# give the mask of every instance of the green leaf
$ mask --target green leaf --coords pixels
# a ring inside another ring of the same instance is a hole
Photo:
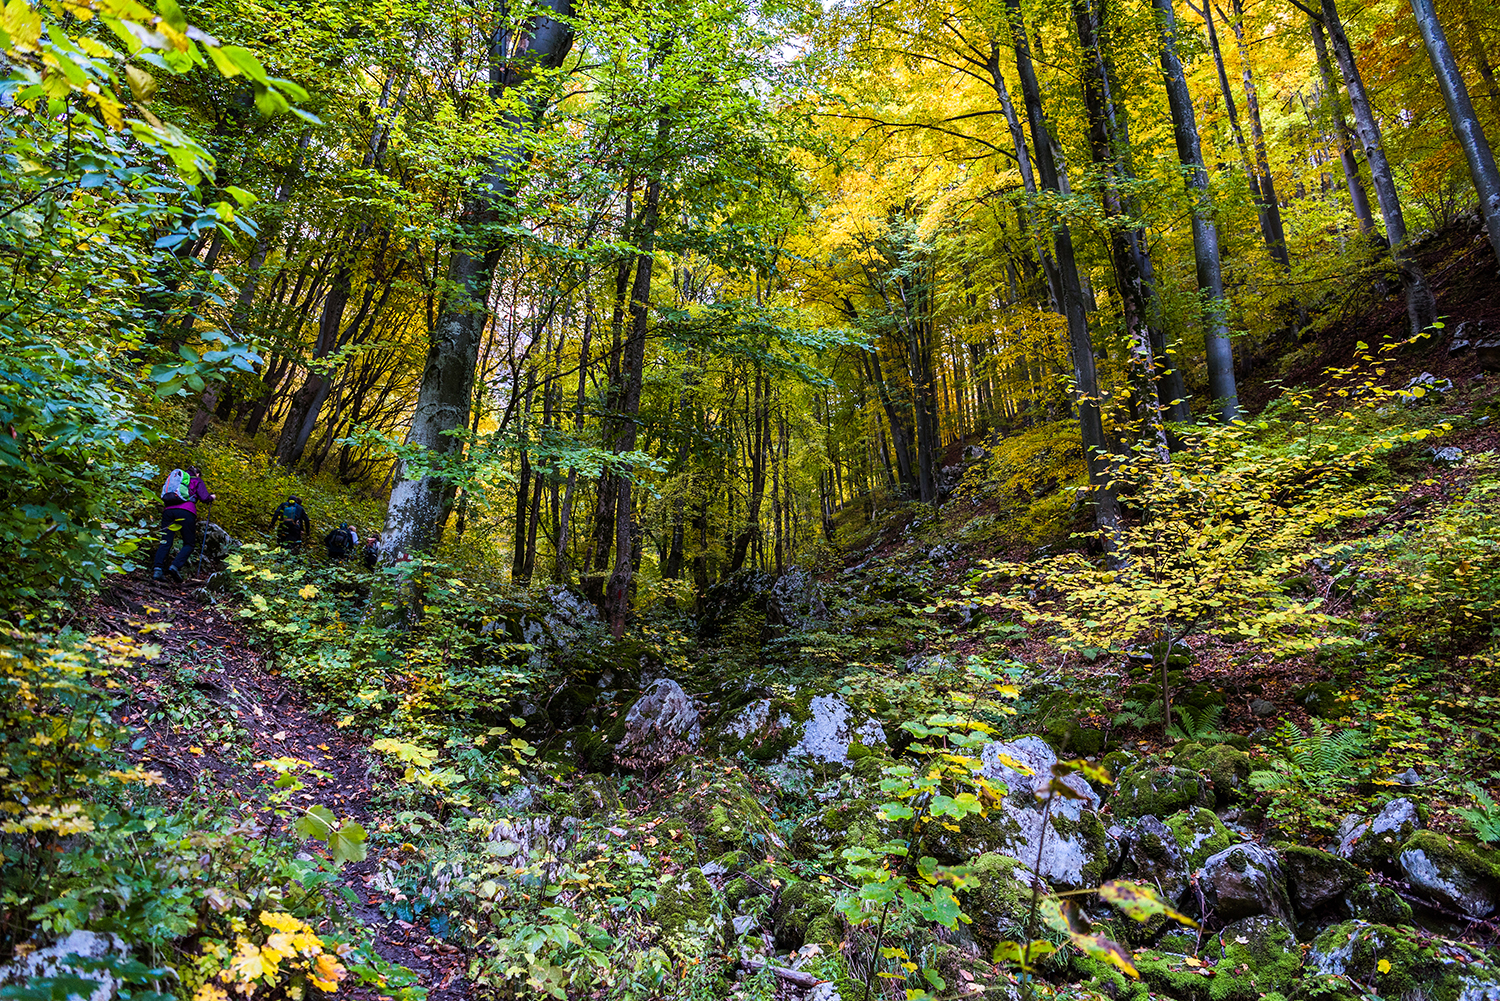
[[[315,805],[307,809],[306,813],[294,823],[294,829],[305,838],[327,842],[337,827],[336,817],[328,808],[321,805]]]

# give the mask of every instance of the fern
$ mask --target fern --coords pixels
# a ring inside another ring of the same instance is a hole
[[[1130,727],[1141,729],[1161,721],[1162,717],[1162,707],[1160,701],[1152,699],[1147,701],[1126,700],[1123,704],[1121,710],[1114,718],[1112,725],[1116,727]]]
[[[1478,803],[1478,808],[1455,806],[1454,811],[1468,822],[1480,840],[1491,843],[1500,842],[1500,807],[1485,789],[1472,782],[1464,784],[1464,790]]]
[[[1288,720],[1275,732],[1287,762],[1295,776],[1308,786],[1323,785],[1346,775],[1364,748],[1364,741],[1360,734],[1352,730],[1332,731],[1321,719],[1312,719],[1308,733]]]
[[[1219,705],[1211,705],[1198,710],[1185,706],[1178,706],[1174,709],[1181,721],[1169,728],[1169,734],[1190,740],[1199,741],[1215,736],[1219,733],[1219,726],[1223,713],[1223,707]]]

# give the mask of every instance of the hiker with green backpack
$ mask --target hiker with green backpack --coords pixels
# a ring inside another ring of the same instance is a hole
[[[216,496],[208,491],[200,478],[197,466],[189,466],[171,471],[161,489],[163,508],[160,527],[161,541],[155,553],[153,564],[153,579],[159,581],[169,578],[178,583],[182,582],[181,570],[189,560],[196,541],[198,518],[198,504],[214,501]],[[181,540],[182,546],[175,558],[168,564],[174,542]]]
[[[277,543],[288,546],[295,550],[300,548],[302,544],[310,535],[311,527],[309,518],[300,498],[296,496],[290,496],[272,512]]]

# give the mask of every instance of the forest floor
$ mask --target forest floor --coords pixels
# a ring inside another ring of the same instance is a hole
[[[209,581],[189,564],[181,586],[152,581],[147,570],[116,576],[80,611],[74,624],[91,635],[127,638],[147,636],[161,648],[161,655],[118,679],[134,693],[117,711],[116,721],[138,733],[129,753],[133,763],[162,773],[167,801],[179,804],[209,788],[228,806],[252,802],[254,788],[269,784],[275,775],[254,762],[286,756],[306,761],[320,773],[299,796],[305,805],[323,804],[340,817],[371,827],[380,823],[366,743],[308,705],[305,691],[277,677],[273,664],[235,620],[231,606],[204,586]],[[401,868],[400,848],[377,838],[367,859],[343,867],[340,884],[354,891],[353,916],[367,927],[378,955],[413,972],[431,1001],[467,1001],[466,957],[423,925],[416,925],[382,912],[381,904],[392,902],[377,889],[379,871]],[[344,988],[341,997],[372,999],[382,995],[368,987]],[[327,851],[319,842],[307,841],[302,852],[327,859]]]

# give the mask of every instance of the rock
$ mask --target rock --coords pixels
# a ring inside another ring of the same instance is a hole
[[[1302,951],[1290,926],[1275,917],[1263,914],[1240,919],[1229,924],[1218,934],[1223,954],[1215,966],[1216,979],[1228,978],[1228,990],[1214,992],[1216,1001],[1256,1001],[1271,992],[1287,994],[1301,977]]]
[[[710,932],[710,907],[713,891],[700,869],[690,866],[660,881],[656,888],[655,901],[650,910],[651,919],[660,925],[665,939],[684,934],[706,935]]]
[[[41,987],[35,981],[59,978],[59,983],[49,992],[53,998],[71,1001],[108,1001],[115,996],[123,984],[108,972],[93,970],[81,971],[64,962],[71,957],[89,960],[112,958],[129,959],[129,953],[123,940],[118,935],[76,930],[53,944],[40,948],[13,962],[0,967],[0,986],[29,984],[33,989]],[[98,985],[87,995],[82,994],[83,987],[66,984],[71,977]]]
[[[1457,463],[1462,461],[1465,453],[1462,449],[1454,446],[1428,448],[1429,452],[1437,462]]]
[[[1199,882],[1208,903],[1219,917],[1227,921],[1260,914],[1268,914],[1287,921],[1291,913],[1278,859],[1274,852],[1252,842],[1243,842],[1220,851],[1206,860],[1199,874]]]
[[[1176,904],[1189,885],[1189,869],[1174,833],[1159,818],[1148,816],[1139,820],[1133,827],[1122,832],[1120,866],[1121,875],[1132,880],[1155,888],[1166,902]],[[1158,914],[1145,922],[1125,921],[1120,923],[1121,934],[1134,944],[1148,941],[1169,922],[1167,918]]]
[[[826,620],[829,613],[818,582],[807,569],[795,566],[777,578],[765,596],[766,626],[781,633],[806,629],[814,623]]]
[[[1023,940],[1032,894],[1030,872],[1017,860],[998,853],[985,853],[969,862],[970,878],[958,893],[963,912],[973,920],[973,932],[989,945],[1004,940]]]
[[[1351,918],[1387,925],[1411,924],[1414,909],[1394,889],[1374,883],[1360,882],[1347,892],[1343,900],[1344,907]]]
[[[843,921],[834,904],[833,895],[817,883],[802,881],[789,882],[776,897],[771,914],[777,947],[786,950],[794,950],[809,942],[829,944],[837,944],[843,938]]]
[[[1338,856],[1302,845],[1282,844],[1278,846],[1282,869],[1286,876],[1291,898],[1299,913],[1305,915],[1337,900],[1348,890],[1364,879],[1364,872]]]
[[[1356,817],[1347,818],[1341,829],[1337,854],[1365,868],[1378,868],[1393,861],[1397,850],[1423,825],[1416,807],[1409,799],[1399,798],[1389,802],[1373,820],[1361,820]]]
[[[1422,784],[1423,780],[1419,772],[1413,767],[1391,777],[1391,781],[1396,784],[1408,787],[1414,787]]]
[[[1451,379],[1441,378],[1425,371],[1407,382],[1401,394],[1403,403],[1410,405],[1420,402],[1427,402],[1439,399],[1454,388]]]
[[[974,462],[982,460],[988,457],[989,452],[981,446],[971,445],[964,448],[963,453],[963,457],[966,462]]]
[[[1111,811],[1121,817],[1168,816],[1185,809],[1213,805],[1214,795],[1209,782],[1199,773],[1190,769],[1163,765],[1148,758],[1120,775],[1116,792],[1110,802]]]
[[[1397,855],[1397,861],[1410,886],[1418,893],[1454,909],[1475,920],[1487,918],[1500,906],[1500,854],[1478,850],[1432,831],[1418,831],[1407,840]]]
[[[1250,702],[1249,710],[1254,716],[1261,717],[1268,717],[1276,714],[1277,708],[1274,703],[1262,698],[1256,698]]]
[[[699,639],[710,640],[717,638],[735,615],[747,612],[763,613],[766,607],[767,595],[776,580],[769,574],[754,570],[743,570],[725,578],[711,586],[704,596],[698,617]]]
[[[887,743],[883,729],[877,721],[868,720],[855,724],[850,706],[837,695],[814,696],[807,705],[810,715],[804,726],[799,740],[787,750],[785,758],[807,757],[819,762],[848,766],[851,762],[849,755],[850,744],[856,741],[867,746],[883,746]]]
[[[628,711],[625,721],[625,732],[619,746],[623,748],[645,749],[662,742],[696,744],[701,736],[700,715],[692,700],[677,682],[663,678],[652,683]]]
[[[1339,711],[1340,695],[1339,690],[1330,682],[1317,682],[1304,687],[1293,694],[1294,701],[1305,709],[1310,716],[1325,718],[1337,716]],[[1338,573],[1338,568],[1331,568],[1329,572]]]
[[[209,523],[202,528],[203,542],[203,552],[205,557],[210,560],[222,560],[227,554],[240,547],[240,542],[230,535],[221,525],[214,523]]]
[[[1248,780],[1252,770],[1252,761],[1245,751],[1227,744],[1217,744],[1173,760],[1177,764],[1183,764],[1202,774],[1206,774],[1212,781],[1215,801],[1220,807],[1243,799],[1248,789]]]
[[[1009,792],[986,818],[985,850],[1001,852],[1036,868],[1036,874],[1055,886],[1071,889],[1097,885],[1102,876],[1107,853],[1105,829],[1098,815],[1100,797],[1077,772],[1057,779],[1071,790],[1072,796],[1052,795],[1049,810],[1045,799],[1058,758],[1049,745],[1039,736],[1029,735],[1010,742],[993,742],[982,748],[980,774],[992,782],[1003,783]]]
[[[1500,340],[1486,340],[1475,342],[1473,346],[1478,362],[1484,371],[1500,371]]]
[[[1200,808],[1195,811],[1186,811],[1168,818],[1166,824],[1181,851],[1188,870],[1196,870],[1211,856],[1230,846],[1233,840],[1228,829],[1212,811],[1205,808]]]
[[[883,819],[876,801],[868,799],[853,799],[837,802],[803,820],[792,833],[792,847],[799,857],[812,858],[825,851],[838,852],[849,846],[875,847],[901,835],[895,822]]]
[[[1481,951],[1462,943],[1423,934],[1415,930],[1355,920],[1336,925],[1318,935],[1306,957],[1309,972],[1348,979],[1372,987],[1371,994],[1383,998],[1422,998],[1428,1001],[1479,1001],[1500,998],[1500,973]]]

